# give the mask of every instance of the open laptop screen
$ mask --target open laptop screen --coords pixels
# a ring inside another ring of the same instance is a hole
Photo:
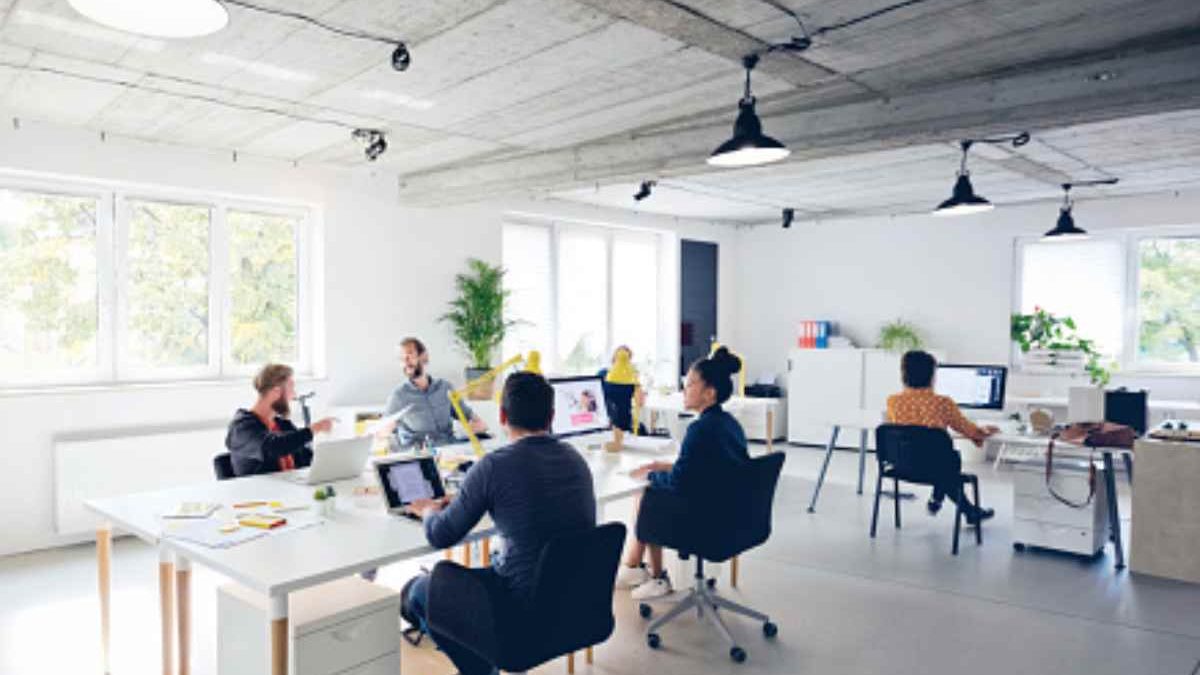
[[[431,457],[419,457],[376,462],[376,470],[380,484],[384,492],[389,509],[399,509],[412,502],[421,499],[435,499],[446,496],[435,460]]]
[[[564,437],[596,432],[608,429],[610,425],[602,382],[598,376],[584,376],[586,377],[554,378],[548,380],[554,390],[554,405],[555,409],[551,432],[557,437]]]

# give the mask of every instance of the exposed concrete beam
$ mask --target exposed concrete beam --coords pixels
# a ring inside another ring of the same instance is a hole
[[[1200,39],[1158,50],[1130,50],[1051,66],[919,90],[890,100],[864,100],[828,107],[764,115],[764,129],[793,149],[792,161],[938,142],[950,142],[965,137],[1027,129],[1036,134],[1038,130],[1174,110],[1200,108]],[[566,149],[496,159],[488,162],[465,162],[460,167],[401,177],[401,199],[426,203],[468,201],[523,190],[561,190],[604,182],[711,172],[703,160],[731,132],[732,110],[726,118],[653,133],[627,134]],[[1101,71],[1114,75],[1103,82],[1091,77]]]
[[[744,55],[764,50],[769,44],[747,32],[729,26],[677,0],[576,0],[612,16],[621,18],[677,40],[739,63]],[[756,70],[770,75],[797,86],[803,87],[842,77],[839,73],[796,54],[777,52],[761,60]]]

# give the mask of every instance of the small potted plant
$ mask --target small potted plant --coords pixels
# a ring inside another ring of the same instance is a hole
[[[877,346],[890,352],[899,353],[922,349],[924,343],[915,326],[901,319],[897,319],[883,325],[880,330]]]
[[[337,495],[332,485],[316,488],[313,495],[314,500],[313,507],[313,513],[318,516],[328,518],[333,516],[336,510],[336,499]]]
[[[1076,322],[1069,316],[1059,317],[1036,305],[1032,314],[1017,313],[1011,316],[1010,337],[1020,348],[1026,366],[1054,371],[1082,371],[1087,373],[1092,384],[1102,387],[1108,384],[1115,364],[1102,364],[1102,355],[1097,349],[1094,341],[1078,335]]]
[[[440,317],[440,321],[450,324],[457,345],[470,360],[470,365],[464,374],[469,382],[490,371],[494,353],[502,343],[507,332],[517,322],[504,320],[504,308],[509,292],[503,288],[503,268],[472,257],[467,261],[468,271],[455,276],[457,297],[450,302],[450,309]],[[490,384],[478,387],[468,394],[468,399],[485,400],[492,396]]]

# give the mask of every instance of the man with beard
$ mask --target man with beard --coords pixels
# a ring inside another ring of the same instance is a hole
[[[263,367],[254,379],[254,387],[259,397],[250,410],[239,409],[229,426],[225,444],[230,453],[235,474],[240,476],[270,473],[309,466],[314,455],[308,446],[315,433],[330,432],[334,418],[325,418],[313,423],[308,428],[298,429],[289,419],[289,401],[295,398],[293,369],[287,365],[270,364]]]
[[[448,396],[454,388],[445,380],[434,378],[427,372],[429,356],[424,344],[416,337],[407,337],[400,342],[401,357],[407,381],[395,389],[387,401],[385,415],[401,414],[395,422],[396,439],[401,447],[411,447],[424,441],[436,444],[444,444],[453,442],[454,411]],[[486,433],[486,425],[464,402],[463,411],[475,433]]]

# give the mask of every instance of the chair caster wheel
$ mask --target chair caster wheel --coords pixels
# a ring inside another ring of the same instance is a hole
[[[746,659],[746,652],[739,647],[733,647],[730,651],[730,657],[734,662],[739,663],[743,663]]]
[[[1014,542],[1013,547],[1014,551],[1021,552],[1025,551],[1026,545],[1022,543],[1018,542]]]
[[[707,584],[708,588],[712,589],[716,587],[716,579],[714,578],[711,578],[707,579]]]
[[[777,625],[769,621],[768,621],[763,624],[762,628],[764,636],[768,638],[773,638],[777,635],[778,631]]]
[[[661,645],[661,640],[660,636],[656,633],[649,633],[647,636],[647,642],[648,646],[652,649],[658,649]]]
[[[638,609],[640,616],[644,619],[649,619],[652,615],[653,610],[649,604],[645,603],[640,603]]]

